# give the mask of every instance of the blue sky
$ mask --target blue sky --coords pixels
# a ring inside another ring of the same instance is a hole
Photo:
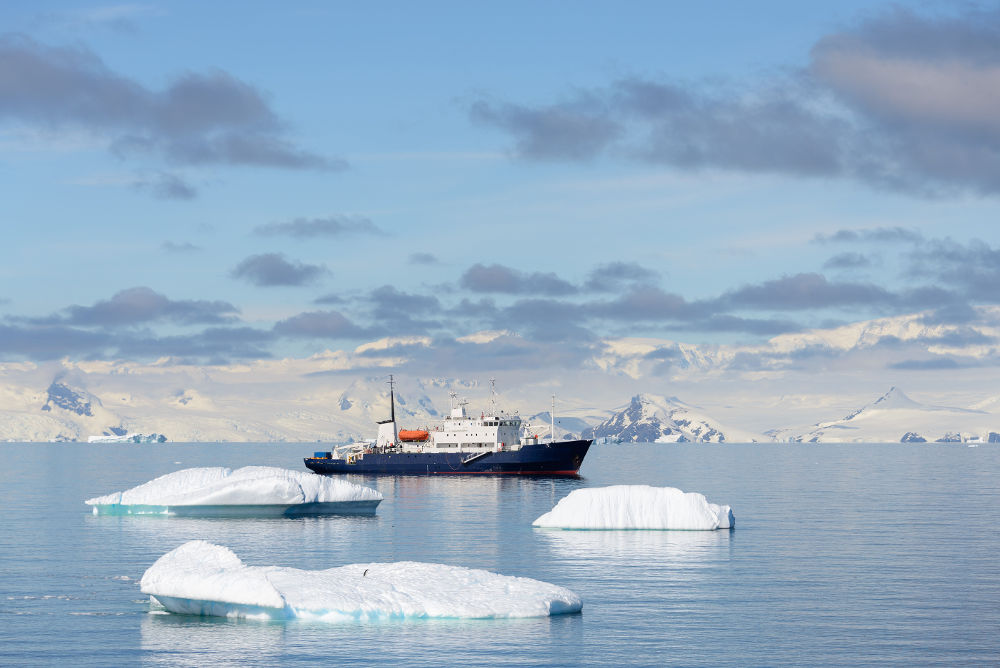
[[[1000,240],[996,227],[1000,164],[1000,16],[995,5],[936,3],[710,3],[698,7],[663,2],[403,3],[170,3],[98,4],[49,2],[0,6],[0,168],[4,242],[0,272],[0,359],[177,357],[203,363],[314,353],[386,336],[430,336],[447,352],[456,338],[489,328],[516,331],[532,351],[521,363],[574,364],[575,356],[558,354],[609,336],[644,335],[696,343],[753,342],[782,333],[916,311],[975,325],[973,307],[1000,302]]]

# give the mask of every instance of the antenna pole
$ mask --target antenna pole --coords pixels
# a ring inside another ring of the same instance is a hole
[[[388,383],[390,386],[391,418],[392,422],[395,422],[394,409],[394,380],[392,374],[390,374]]]
[[[551,442],[554,443],[555,441],[554,418],[555,402],[555,394],[552,394],[552,402],[550,414],[551,426]]]

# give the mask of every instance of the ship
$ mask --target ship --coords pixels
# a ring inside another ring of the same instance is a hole
[[[463,475],[468,474],[576,476],[593,441],[588,439],[555,441],[554,398],[549,441],[533,432],[517,414],[497,409],[494,382],[491,378],[491,408],[477,416],[467,414],[467,400],[457,401],[457,394],[452,391],[450,412],[437,426],[417,429],[398,429],[395,418],[394,381],[390,375],[390,418],[379,422],[376,439],[337,447],[303,459],[306,467],[319,474]]]

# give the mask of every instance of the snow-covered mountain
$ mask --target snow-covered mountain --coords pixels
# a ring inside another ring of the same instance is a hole
[[[87,441],[91,436],[114,435],[136,432],[165,434],[170,441],[301,441],[345,442],[374,436],[376,422],[390,417],[388,376],[330,374],[324,366],[329,361],[322,356],[303,360],[286,360],[210,368],[175,365],[136,365],[121,363],[0,364],[0,441]],[[405,378],[395,386],[396,418],[401,428],[417,428],[435,424],[450,408],[450,391],[470,400],[467,410],[474,415],[489,408],[489,389],[475,382],[444,378],[417,379]],[[557,415],[557,431],[576,434],[597,420],[586,422],[560,411]],[[498,408],[512,410],[529,405],[522,387],[507,389],[512,400],[499,393]],[[530,421],[542,434],[548,434],[549,420],[547,412]]]
[[[808,427],[779,429],[768,433],[779,441],[818,442],[959,442],[973,440],[1000,441],[1000,416],[981,410],[928,405],[914,401],[898,388],[892,387],[886,394],[842,418],[815,424]]]
[[[648,394],[640,394],[633,397],[628,404],[616,410],[612,416],[594,428],[584,432],[584,437],[611,441],[634,442],[753,442],[768,440],[758,434],[724,426],[677,399]]]

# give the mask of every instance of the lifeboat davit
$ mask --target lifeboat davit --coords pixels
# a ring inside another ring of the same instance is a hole
[[[428,440],[429,436],[429,432],[426,430],[399,430],[398,435],[400,441],[409,442],[423,442]]]

